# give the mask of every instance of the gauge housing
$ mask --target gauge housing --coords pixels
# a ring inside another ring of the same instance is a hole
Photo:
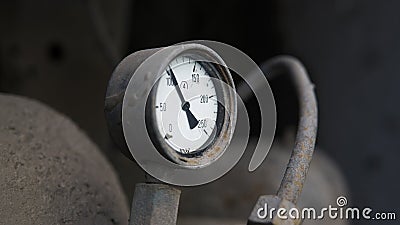
[[[236,95],[234,83],[230,72],[222,58],[213,50],[201,44],[188,43],[167,47],[168,53],[166,57],[162,58],[162,62],[154,66],[160,67],[156,70],[160,72],[164,71],[169,63],[174,59],[180,56],[187,56],[195,60],[203,66],[211,77],[221,81],[222,82],[213,82],[218,96],[218,109],[215,138],[209,141],[207,145],[200,149],[188,154],[183,154],[176,151],[169,146],[160,134],[156,131],[154,122],[155,120],[154,110],[150,110],[149,106],[153,105],[155,96],[153,92],[157,86],[157,81],[154,85],[146,84],[151,91],[146,101],[145,116],[145,121],[148,134],[151,140],[159,153],[165,158],[172,162],[181,166],[192,168],[204,167],[217,160],[225,151],[232,137],[236,122]],[[153,55],[163,50],[163,48],[140,51],[132,54],[123,60],[114,71],[109,83],[106,96],[106,105],[105,110],[109,128],[111,135],[122,151],[125,155],[132,159],[132,150],[128,148],[130,139],[125,133],[123,129],[122,108],[124,99],[131,96],[126,96],[125,90],[127,87],[133,74],[142,63]],[[152,74],[152,76],[158,76],[161,74]]]

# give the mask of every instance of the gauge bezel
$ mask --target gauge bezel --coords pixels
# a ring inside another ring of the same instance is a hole
[[[175,55],[167,64],[168,65],[174,60],[179,57],[187,57],[199,63],[206,71],[210,77],[222,81],[225,85],[220,84],[220,82],[216,82],[212,79],[215,88],[218,101],[218,109],[215,127],[216,131],[215,135],[210,135],[210,140],[206,141],[206,146],[189,153],[185,154],[177,151],[168,144],[157,128],[156,115],[154,108],[157,88],[160,81],[158,79],[152,88],[149,96],[146,102],[146,110],[145,115],[147,131],[151,140],[159,153],[169,160],[177,164],[195,168],[205,166],[217,160],[224,152],[230,140],[236,120],[236,104],[235,93],[232,93],[234,89],[234,84],[230,73],[221,58],[214,52],[207,48],[194,48],[188,49]],[[160,71],[165,71],[165,67]]]

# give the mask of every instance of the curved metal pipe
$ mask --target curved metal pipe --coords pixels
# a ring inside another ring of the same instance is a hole
[[[317,120],[318,116],[317,103],[314,91],[314,86],[310,81],[309,77],[302,63],[297,59],[291,56],[278,56],[268,60],[260,66],[267,78],[272,78],[279,75],[289,75],[296,89],[299,103],[299,121],[295,144],[291,157],[286,169],[284,176],[277,194],[282,199],[284,199],[296,204],[301,193],[313,154],[315,145],[317,130]],[[248,88],[240,87],[239,86],[238,91],[246,100],[251,94]]]

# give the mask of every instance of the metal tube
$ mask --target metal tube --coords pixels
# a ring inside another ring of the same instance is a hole
[[[258,217],[258,210],[266,204],[271,205],[276,208],[285,208],[288,210],[295,207],[302,190],[313,154],[315,145],[317,130],[317,104],[314,90],[314,86],[310,81],[307,73],[300,61],[293,57],[289,56],[279,56],[271,59],[262,64],[261,67],[268,79],[278,75],[285,74],[290,76],[297,92],[299,103],[300,118],[295,142],[295,146],[293,150],[283,178],[276,196],[268,195],[260,196],[248,219],[248,225],[265,224],[289,224],[293,225],[301,223],[301,220],[282,220],[278,217],[263,219]],[[246,91],[244,97],[247,98],[252,94],[242,86],[241,90]]]
[[[142,225],[146,224],[151,225],[175,225],[177,221],[178,210],[179,206],[179,200],[181,192],[180,190],[176,188],[169,185],[158,183],[140,183],[136,185],[136,186],[132,204],[129,225]]]
[[[299,103],[299,121],[295,144],[292,154],[279,189],[277,193],[278,196],[291,202],[296,204],[301,193],[313,154],[314,150],[317,132],[317,122],[318,118],[317,103],[314,91],[314,86],[310,81],[307,73],[301,62],[296,58],[289,56],[278,56],[265,62],[261,67],[267,76],[275,76],[281,74],[286,74],[290,76],[296,89]]]

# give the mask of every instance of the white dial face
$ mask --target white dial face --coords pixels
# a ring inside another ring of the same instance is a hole
[[[216,124],[218,109],[217,96],[213,80],[203,66],[198,62],[187,56],[179,56],[172,61],[161,76],[156,89],[155,104],[154,108],[156,117],[156,130],[170,147],[179,153],[186,154],[194,152],[203,149],[209,145],[214,138],[217,129]]]

